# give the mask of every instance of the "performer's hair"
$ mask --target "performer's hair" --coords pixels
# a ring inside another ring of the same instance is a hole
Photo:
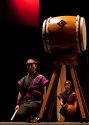
[[[27,61],[29,60],[33,60],[35,64],[38,64],[38,60],[35,58],[28,58]]]
[[[68,84],[72,85],[72,82],[70,80],[66,80],[65,83],[65,84],[70,83]]]

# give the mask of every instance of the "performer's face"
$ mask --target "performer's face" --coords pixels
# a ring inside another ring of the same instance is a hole
[[[34,73],[36,70],[37,66],[34,62],[34,60],[29,59],[26,64],[27,66],[28,72],[30,73]]]
[[[65,83],[65,88],[68,92],[71,88],[71,85],[69,83]]]

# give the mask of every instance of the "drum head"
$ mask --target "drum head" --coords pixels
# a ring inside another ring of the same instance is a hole
[[[82,16],[80,19],[80,35],[81,47],[82,51],[85,51],[86,49],[87,38],[86,25],[85,20]]]

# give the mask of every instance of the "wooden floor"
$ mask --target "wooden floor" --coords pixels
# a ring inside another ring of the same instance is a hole
[[[43,122],[37,123],[33,123],[19,122],[0,122],[0,125],[34,125],[32,124],[37,125],[89,125],[89,122],[85,123],[87,122],[80,123],[82,122]]]

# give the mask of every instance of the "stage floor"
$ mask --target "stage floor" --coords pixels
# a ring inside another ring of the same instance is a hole
[[[0,125],[34,125],[32,124],[37,125],[49,125],[47,124],[52,125],[89,125],[89,122],[85,123],[87,122],[80,123],[82,122],[46,122],[34,123],[20,122],[0,122]]]

